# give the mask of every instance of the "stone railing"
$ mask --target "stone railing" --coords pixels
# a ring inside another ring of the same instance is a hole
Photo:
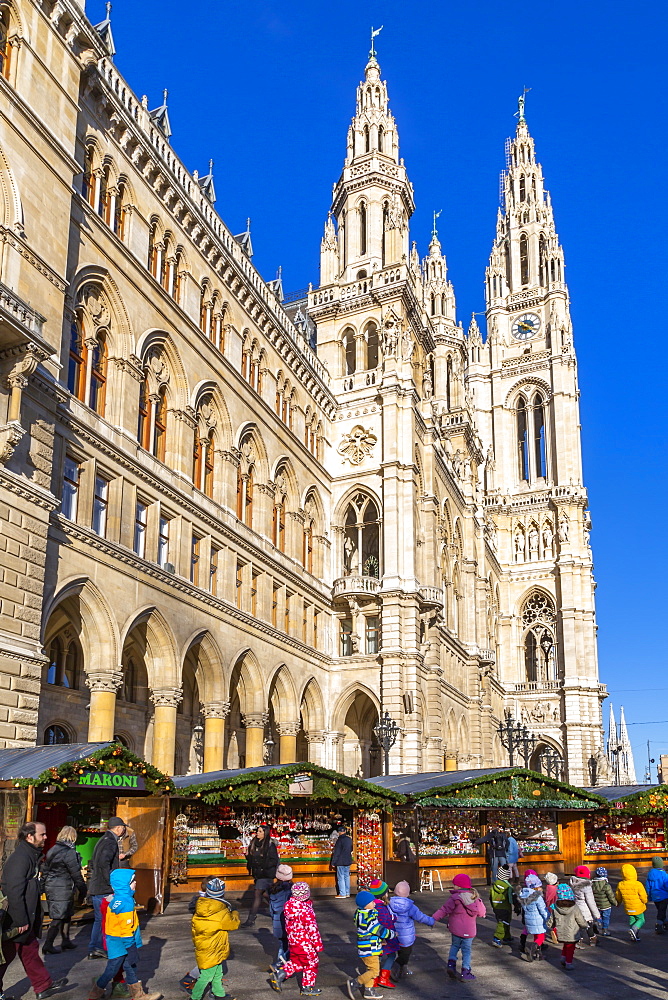
[[[439,587],[427,586],[419,588],[419,593],[420,599],[423,604],[441,607],[443,604],[443,589]]]
[[[335,580],[333,586],[333,598],[348,595],[371,595],[379,592],[381,584],[379,578],[360,575],[352,575]]]

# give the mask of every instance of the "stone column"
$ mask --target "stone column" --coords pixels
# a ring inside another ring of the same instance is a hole
[[[245,726],[246,739],[245,760],[245,767],[261,767],[264,763],[264,733],[267,720],[267,713],[251,713],[241,716]]]
[[[174,769],[177,707],[182,698],[181,688],[167,688],[151,692],[151,699],[154,705],[154,726],[152,763],[160,770],[167,774],[172,774]]]
[[[93,742],[111,741],[114,736],[116,692],[122,681],[123,675],[121,670],[109,672],[100,672],[88,674],[86,678],[86,684],[90,690],[88,741]]]
[[[230,709],[230,702],[211,702],[203,706],[202,713],[205,720],[203,767],[204,772],[224,770],[225,730],[225,721]]]
[[[344,733],[335,731],[327,731],[325,734],[326,740],[324,765],[338,772],[342,771],[342,765],[340,759],[344,737]]]
[[[309,750],[309,762],[321,765],[323,764],[323,757],[325,746],[325,736],[324,732],[310,732],[306,734]]]
[[[277,727],[279,735],[279,744],[280,764],[297,763],[297,753],[296,749],[297,737],[300,727],[299,722],[279,724]]]

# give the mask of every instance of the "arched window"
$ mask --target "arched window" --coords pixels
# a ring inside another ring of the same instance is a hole
[[[521,396],[518,401],[517,406],[517,437],[519,468],[520,481],[529,481],[529,454],[528,443],[527,410],[525,398]]]
[[[93,208],[95,204],[95,195],[96,179],[94,171],[94,150],[92,146],[88,146],[85,150],[84,155],[84,168],[83,173],[82,196]]]
[[[177,251],[171,269],[170,293],[176,302],[180,302],[181,287],[183,264],[183,255],[181,251]]]
[[[150,450],[151,409],[152,405],[149,395],[148,381],[145,377],[140,387],[138,413],[138,425],[137,438],[141,446],[146,450]]]
[[[525,285],[529,283],[530,272],[529,261],[529,245],[527,235],[523,233],[520,238],[520,276],[522,285]]]
[[[537,200],[537,194],[536,179],[534,175],[532,178],[532,194],[534,202]]]
[[[155,408],[154,427],[152,454],[157,458],[164,463],[166,451],[167,413],[166,390],[163,385],[159,391]]]
[[[79,647],[77,641],[73,638],[68,641],[62,635],[57,637],[50,643],[48,651],[48,663],[46,675],[46,683],[75,690],[79,687],[80,664],[81,660]]]
[[[126,188],[125,183],[119,182],[114,204],[113,229],[120,240],[124,240],[125,234],[125,210]]]
[[[384,135],[384,129],[382,123],[378,129],[378,151],[383,153]]]
[[[354,374],[356,370],[356,344],[354,330],[347,330],[343,337],[344,361],[344,374],[349,375]]]
[[[68,390],[79,399],[83,399],[83,395],[85,391],[86,369],[86,357],[87,351],[84,343],[82,326],[79,317],[75,317],[70,326],[70,339],[68,369]]]
[[[534,439],[534,473],[536,478],[546,478],[546,453],[545,430],[545,419],[543,399],[540,394],[536,394],[533,401]]]
[[[97,209],[99,214],[108,225],[111,223],[110,215],[110,209],[111,197],[109,189],[110,181],[110,168],[108,164],[103,167],[100,179],[100,188]]]
[[[275,547],[280,551],[285,552],[285,502],[283,497],[280,501],[275,503],[273,513],[272,540]]]
[[[541,232],[539,239],[539,280],[541,285],[546,285],[548,279],[546,237]]]
[[[431,316],[435,316],[436,312],[436,297],[434,293],[432,293],[431,296]]]
[[[201,289],[200,302],[200,328],[205,335],[209,338],[211,327],[211,303],[209,297],[209,290],[206,285]]]
[[[361,203],[359,207],[359,226],[360,234],[359,251],[361,257],[367,254],[367,210],[365,203]]]
[[[309,522],[304,525],[303,535],[302,556],[302,564],[309,573],[313,573],[313,532],[312,523]]]
[[[452,359],[448,356],[446,368],[446,402],[447,410],[450,411],[452,407],[453,370]]]
[[[377,506],[374,500],[364,494],[358,494],[348,506],[345,517],[343,551],[344,575],[360,574],[376,578],[380,577],[380,519]]]
[[[162,255],[158,247],[158,241],[157,237],[158,229],[158,225],[156,221],[152,221],[149,231],[148,252],[148,268],[151,274],[158,279],[160,268],[160,262]]]
[[[386,262],[386,247],[387,233],[389,221],[389,202],[383,202],[382,221],[382,257],[381,266],[385,268]]]
[[[64,727],[55,724],[46,728],[44,735],[44,745],[50,746],[57,745],[67,744],[71,742],[69,734]]]
[[[95,339],[95,345],[90,353],[91,369],[90,390],[89,407],[102,416],[104,416],[107,378],[107,343],[104,331],[99,331]]]
[[[370,324],[367,328],[367,369],[371,370],[377,368],[379,361],[379,344],[378,329],[375,324]]]
[[[364,140],[365,152],[370,152],[370,135],[369,126],[365,124],[364,129]]]
[[[205,441],[203,452],[203,491],[207,497],[212,498],[215,472],[215,431],[211,429]]]
[[[249,527],[252,527],[253,513],[254,465],[248,462],[247,467],[247,472],[243,473],[240,465],[237,471],[237,518]]]
[[[556,632],[557,618],[554,604],[548,596],[541,592],[535,592],[528,597],[524,604],[522,614],[522,623],[524,630],[524,666],[526,679],[529,684],[538,685],[555,682],[558,678],[556,650]]]
[[[10,72],[12,52],[10,11],[5,4],[0,10],[0,74],[8,81]]]
[[[526,200],[526,185],[525,176],[522,174],[519,181],[519,201],[522,202]]]

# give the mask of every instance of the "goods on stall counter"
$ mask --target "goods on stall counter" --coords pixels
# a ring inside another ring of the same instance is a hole
[[[643,816],[619,816],[608,819],[588,818],[585,824],[586,848],[587,853],[615,853],[648,851],[663,852],[665,848],[665,834],[663,818]]]
[[[480,848],[474,844],[475,838],[479,836],[478,827],[478,810],[455,809],[441,810],[433,808],[420,810],[420,836],[419,851],[421,856],[480,855]]]
[[[491,829],[495,827],[511,830],[517,840],[522,855],[542,853],[555,853],[559,851],[557,814],[548,810],[490,810],[487,814],[487,828]]]
[[[187,881],[188,875],[188,819],[186,815],[182,813],[176,816],[174,824],[173,849],[170,876],[171,882],[178,883]]]
[[[358,814],[356,826],[356,845],[357,879],[358,887],[367,886],[372,879],[383,877],[383,846],[382,825],[380,816],[374,812],[362,812]]]

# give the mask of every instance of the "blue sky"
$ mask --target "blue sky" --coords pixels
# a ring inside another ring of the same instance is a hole
[[[475,0],[469,3],[323,2],[207,0],[186,8],[172,0],[114,0],[113,18],[117,67],[139,95],[147,93],[151,109],[161,103],[162,88],[168,87],[173,146],[188,168],[204,172],[213,156],[219,215],[237,233],[251,216],[256,267],[269,280],[281,264],[286,292],[318,281],[318,249],[332,189],[342,167],[347,129],[368,52],[370,24],[385,26],[376,44],[417,206],[410,229],[422,256],[427,250],[433,209],[441,209],[440,232],[463,323],[484,307],[483,278],[494,231],[505,138],[514,131],[517,95],[528,86],[527,118],[553,201],[558,232],[564,245],[579,366],[585,476],[592,511],[601,679],[608,684],[615,707],[624,703],[640,776],[650,738],[654,757],[668,750],[668,689],[664,575],[666,560],[666,335],[662,294],[666,286],[666,5],[564,0],[560,3]],[[87,0],[87,13],[94,22],[105,16],[103,0]]]

